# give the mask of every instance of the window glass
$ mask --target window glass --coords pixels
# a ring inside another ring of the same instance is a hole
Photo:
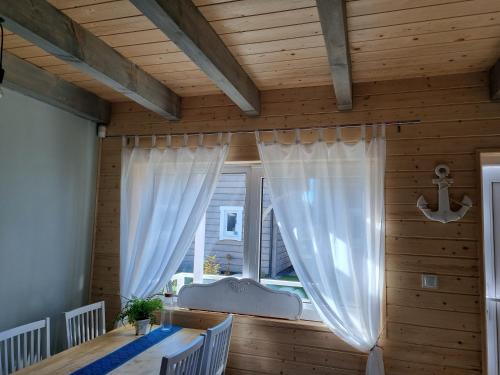
[[[220,177],[215,192],[204,217],[198,228],[196,235],[182,263],[173,278],[170,286],[176,294],[182,285],[197,282],[209,283],[228,276],[242,277],[244,247],[245,209],[247,190],[247,173],[223,173]]]
[[[220,212],[219,224],[220,228],[219,235],[219,240],[231,240],[242,241],[243,221],[243,206],[219,206]]]
[[[260,168],[252,167],[230,168],[226,167],[219,180],[213,197],[185,258],[171,281],[170,287],[177,293],[183,285],[191,283],[209,283],[228,276],[243,277],[244,268],[252,275],[260,276],[260,282],[272,289],[292,292],[301,297],[304,302],[308,302],[308,297],[301,284],[292,265],[275,217],[271,202],[269,187]],[[309,200],[315,199],[316,181],[311,180]],[[253,197],[253,203],[247,208],[248,197]],[[246,258],[249,264],[243,265]],[[247,222],[250,217],[253,222]],[[248,229],[250,233],[244,233]]]
[[[260,259],[260,282],[268,287],[278,290],[294,292],[306,301],[307,296],[296,274],[289,257],[275,218],[271,203],[269,187],[264,177],[262,185],[262,209]]]

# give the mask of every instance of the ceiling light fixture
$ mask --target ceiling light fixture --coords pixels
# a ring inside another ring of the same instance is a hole
[[[2,98],[4,94],[2,88],[1,84],[2,86],[5,70],[4,72],[3,65],[3,52],[4,36],[4,32],[3,25],[4,19],[0,17],[0,68],[0,98]]]

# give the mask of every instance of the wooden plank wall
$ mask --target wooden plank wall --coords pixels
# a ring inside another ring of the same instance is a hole
[[[286,90],[265,91],[262,96],[263,114],[257,118],[247,118],[223,96],[213,96],[186,98],[183,103],[183,121],[170,123],[132,103],[115,104],[108,132],[112,136],[127,134],[164,134],[168,132],[220,131],[304,127],[317,125],[419,119],[421,124],[387,128],[386,214],[386,241],[387,319],[383,343],[387,374],[442,374],[465,375],[479,374],[481,370],[481,333],[479,255],[478,243],[480,234],[478,182],[475,153],[478,148],[500,148],[500,104],[489,102],[487,78],[486,73],[358,84],[354,87],[354,111],[347,113],[337,112],[331,86]],[[320,350],[321,341],[303,342],[299,345],[316,348],[317,357],[296,355],[284,359],[302,336],[309,328],[288,327],[283,323],[247,328],[250,346],[241,345],[238,354],[231,354],[230,365],[232,374],[356,374],[361,370],[353,365],[350,371],[318,366],[318,359],[325,363],[349,361],[338,350],[327,346],[331,336],[322,331],[326,346]],[[109,320],[116,314],[118,306],[119,268],[119,219],[120,137],[110,137],[103,141],[94,271],[92,290],[94,300],[106,299]],[[431,182],[436,163],[448,163],[455,181],[450,193],[459,201],[465,193],[471,197],[475,205],[461,222],[445,224],[427,221],[415,206],[419,195],[423,193],[431,205],[437,202],[437,189]],[[230,156],[231,160],[252,160],[256,158],[254,134],[241,134],[233,138]],[[425,272],[439,274],[439,289],[434,291],[421,290],[420,275]],[[270,349],[265,352],[251,352],[251,347],[259,349],[262,345]],[[275,364],[264,369],[258,366],[271,362]],[[309,372],[300,371],[301,366],[309,366]]]
[[[334,335],[322,323],[302,321],[289,321],[285,320],[235,315],[232,330],[230,352],[226,374],[231,375],[283,374],[291,375],[330,374],[348,375],[353,374],[360,375],[364,374],[367,356],[354,350]],[[173,323],[185,327],[200,329],[206,329],[212,327],[220,322],[225,318],[226,314],[198,311],[176,311],[173,315]]]

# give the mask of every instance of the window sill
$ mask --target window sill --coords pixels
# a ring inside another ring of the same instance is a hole
[[[223,321],[228,313],[202,310],[193,310],[177,307],[174,312],[174,323],[188,328],[207,329]],[[315,329],[327,332],[331,332],[325,324],[320,321],[311,319],[306,319],[302,318],[298,320],[291,320],[280,318],[263,317],[251,315],[233,314],[237,319],[239,321],[244,322],[255,321],[263,324],[270,323],[274,325],[287,326],[300,326],[310,329],[314,327]]]
[[[321,322],[321,319],[319,315],[313,306],[312,303],[308,302],[303,302],[303,309],[301,317],[301,320],[310,321],[314,321]]]

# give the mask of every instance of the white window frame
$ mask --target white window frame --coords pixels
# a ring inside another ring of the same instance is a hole
[[[225,240],[242,241],[243,224],[242,226],[243,218],[243,206],[219,206],[220,211],[219,234],[219,240]],[[236,214],[235,232],[227,231],[227,222],[228,214],[232,214],[232,213]]]

